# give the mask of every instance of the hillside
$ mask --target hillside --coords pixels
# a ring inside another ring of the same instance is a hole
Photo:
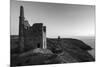
[[[48,48],[47,49],[51,51],[52,53],[53,51],[53,54],[49,54],[48,56],[48,54],[38,53],[33,53],[33,49],[28,50],[30,51],[24,52],[24,56],[22,52],[22,54],[18,54],[17,52],[18,48],[18,38],[17,36],[13,36],[12,38],[11,36],[11,53],[12,51],[11,56],[11,65],[18,65],[16,66],[20,65],[18,66],[22,65],[20,66],[25,65],[33,65],[48,64],[52,64],[63,63],[67,63],[80,62],[84,62],[95,61],[95,57],[94,59],[88,52],[88,50],[92,50],[92,48],[83,42],[83,41],[75,39],[69,38],[61,38],[58,44],[58,39],[54,38],[47,38],[47,44]],[[23,56],[20,56],[21,55]]]

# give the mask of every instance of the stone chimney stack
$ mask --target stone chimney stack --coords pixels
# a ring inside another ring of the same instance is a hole
[[[47,47],[46,36],[46,26],[43,26],[43,49],[46,49]]]
[[[19,48],[20,52],[23,52],[24,50],[24,10],[23,6],[20,6],[20,10],[19,23]]]

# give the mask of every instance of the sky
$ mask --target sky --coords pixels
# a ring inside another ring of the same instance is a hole
[[[81,5],[69,4],[65,4],[51,3],[35,2],[28,2],[11,0],[10,17],[11,19],[10,25],[11,29],[10,31],[11,35],[18,35],[19,25],[19,18],[20,6],[23,5],[24,9],[24,15],[26,20],[28,20],[29,24],[32,25],[35,23],[43,23],[47,28],[46,27],[47,31],[47,37],[56,37],[61,36],[61,37],[78,36],[95,36],[95,6],[93,5]]]

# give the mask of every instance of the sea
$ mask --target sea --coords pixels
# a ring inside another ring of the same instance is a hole
[[[79,37],[74,37],[77,39],[81,40],[85,43],[93,48],[93,49],[88,51],[95,59],[95,44],[96,46],[95,41],[95,37],[93,36],[81,36]]]

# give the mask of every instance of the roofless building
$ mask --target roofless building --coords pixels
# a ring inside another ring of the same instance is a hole
[[[39,48],[47,49],[45,48],[47,48],[46,41],[46,26],[43,26],[43,23],[36,23],[31,26],[30,25],[27,20],[25,20],[24,14],[24,10],[23,6],[20,6],[20,10],[19,23],[19,44],[20,52],[26,51],[30,49]]]

